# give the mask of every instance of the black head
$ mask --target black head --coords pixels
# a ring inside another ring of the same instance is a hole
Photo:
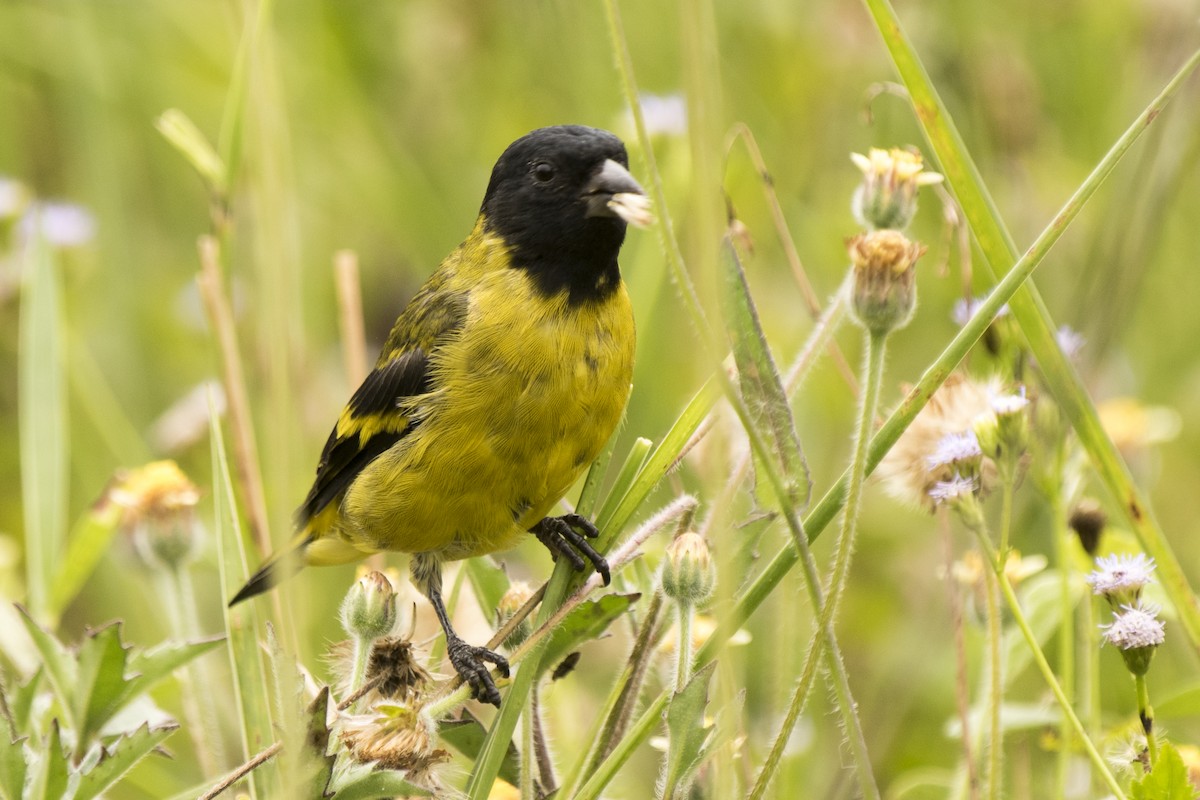
[[[511,144],[496,163],[480,210],[488,230],[502,237],[511,248],[513,267],[527,270],[547,295],[567,291],[572,303],[604,298],[619,285],[617,256],[626,232],[626,223],[610,208],[608,202],[615,193],[644,193],[628,171],[628,159],[623,143],[610,132],[582,126],[559,126],[537,129]]]

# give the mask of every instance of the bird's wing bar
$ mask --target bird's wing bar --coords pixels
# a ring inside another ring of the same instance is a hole
[[[419,395],[429,391],[428,358],[422,348],[415,348],[374,369],[355,392],[324,446],[313,485],[306,499],[295,514],[296,526],[301,527],[346,489],[363,468],[411,431],[413,426],[396,408],[401,398]]]

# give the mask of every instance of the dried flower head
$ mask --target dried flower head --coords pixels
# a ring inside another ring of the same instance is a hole
[[[1147,671],[1156,648],[1163,643],[1165,636],[1164,623],[1157,618],[1159,608],[1151,604],[1140,604],[1136,606],[1126,605],[1114,613],[1114,620],[1110,625],[1101,625],[1103,640],[1120,649],[1121,653],[1130,672],[1136,676],[1143,676]]]
[[[910,223],[917,210],[917,191],[920,186],[941,183],[943,175],[925,171],[921,154],[913,149],[892,148],[888,150],[872,147],[866,155],[851,152],[851,161],[863,172],[863,179],[852,197],[852,210],[857,221],[865,227],[873,229],[902,229]]]
[[[948,481],[953,477],[954,469],[943,466],[935,470],[930,468],[929,459],[948,435],[965,433],[972,430],[972,422],[978,415],[991,409],[991,398],[1000,393],[1000,383],[997,379],[980,380],[956,372],[934,393],[927,404],[883,460],[878,471],[888,492],[898,499],[932,511],[934,504],[929,492],[940,481]],[[985,461],[980,476],[980,491],[987,491],[993,471]]]
[[[175,568],[187,562],[194,554],[200,530],[194,511],[200,497],[199,490],[173,461],[165,460],[149,463],[139,468],[118,472],[107,492],[107,499],[123,510],[119,527],[130,536],[139,554],[149,565]]]
[[[1135,554],[1114,554],[1104,558],[1096,559],[1096,570],[1088,575],[1087,580],[1092,587],[1094,594],[1103,596],[1115,607],[1135,604],[1140,599],[1142,590],[1147,584],[1153,581],[1154,561],[1143,553]]]
[[[365,685],[379,682],[359,700],[358,707],[368,707],[382,701],[412,702],[431,680],[429,673],[420,665],[414,645],[409,639],[397,636],[386,636],[375,640],[368,661],[366,672],[363,679]],[[337,691],[340,698],[346,698],[359,687],[349,687],[354,657],[354,647],[352,641],[344,640],[331,645],[326,657],[333,675],[337,676]]]
[[[379,769],[403,770],[411,773],[426,773],[433,767],[450,759],[448,752],[435,747],[435,733],[423,718],[418,709],[402,703],[381,702],[374,705],[367,714],[342,715],[337,726],[341,740],[355,760],[361,763],[375,763]]]
[[[1076,534],[1085,552],[1090,556],[1094,556],[1098,549],[1101,535],[1107,523],[1107,516],[1099,502],[1093,498],[1084,498],[1079,501],[1071,512],[1068,521],[1068,525]]]
[[[909,322],[915,309],[916,293],[914,264],[926,250],[924,246],[910,241],[900,232],[893,230],[876,230],[857,235],[846,241],[852,264],[853,280],[851,309],[858,322],[873,333],[887,333],[901,328]]]

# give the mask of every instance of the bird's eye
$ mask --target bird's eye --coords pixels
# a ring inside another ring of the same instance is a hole
[[[532,173],[535,180],[543,183],[548,182],[554,178],[555,174],[555,169],[551,164],[544,162],[539,162],[533,166]]]

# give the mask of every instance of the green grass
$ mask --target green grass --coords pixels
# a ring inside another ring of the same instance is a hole
[[[1192,14],[1180,5],[908,2],[894,11],[885,3],[619,4],[620,26],[604,3],[408,4],[147,2],[140,5],[0,3],[0,170],[39,197],[81,203],[97,220],[97,236],[82,247],[20,249],[14,225],[0,219],[0,361],[0,478],[0,601],[23,603],[65,643],[111,619],[124,620],[123,639],[144,648],[196,634],[173,627],[165,585],[95,502],[115,472],[148,457],[176,459],[201,490],[202,543],[188,570],[201,635],[228,635],[224,653],[199,657],[183,680],[158,683],[149,699],[185,727],[165,742],[176,759],[143,758],[107,796],[137,800],[195,793],[274,741],[292,687],[287,671],[262,655],[263,616],[274,617],[282,654],[327,682],[326,643],[343,637],[335,611],[354,575],[350,567],[307,572],[250,612],[223,610],[229,591],[257,561],[233,428],[211,437],[207,403],[194,412],[195,440],[170,452],[151,433],[156,418],[201,382],[227,374],[197,288],[197,236],[216,235],[241,359],[266,530],[281,543],[333,418],[351,390],[342,360],[333,258],[344,247],[359,254],[368,347],[378,347],[396,313],[432,268],[469,230],[493,160],[508,142],[536,126],[573,121],[614,129],[629,144],[635,173],[654,195],[661,223],[655,232],[631,231],[621,258],[640,333],[633,399],[607,466],[589,479],[586,501],[611,545],[684,491],[693,495],[718,568],[715,639],[697,652],[715,726],[703,743],[686,739],[681,715],[698,720],[696,693],[671,703],[675,656],[653,649],[642,695],[598,781],[575,770],[642,624],[670,528],[653,535],[614,588],[643,597],[586,645],[575,672],[537,692],[559,772],[590,796],[641,798],[665,759],[650,737],[672,735],[673,756],[702,754],[697,786],[706,798],[748,793],[790,706],[817,617],[797,564],[796,535],[810,542],[816,571],[828,580],[834,536],[819,536],[837,518],[853,442],[855,397],[824,349],[790,404],[799,455],[779,458],[780,417],[761,418],[777,389],[711,379],[730,346],[720,300],[728,274],[719,243],[731,208],[754,241],[740,266],[773,362],[789,365],[815,331],[793,256],[821,299],[834,295],[847,272],[844,239],[857,231],[848,202],[859,177],[848,152],[912,143],[944,174],[971,232],[969,261],[944,232],[937,195],[925,189],[909,236],[931,246],[917,267],[919,303],[914,322],[890,338],[868,473],[961,358],[977,373],[1009,367],[976,344],[988,325],[982,316],[960,332],[949,316],[954,299],[1000,285],[1027,353],[1022,379],[1058,406],[1083,455],[1069,477],[1105,502],[1111,521],[1107,549],[1149,552],[1160,566],[1151,599],[1168,604],[1167,635],[1147,679],[1160,728],[1174,745],[1200,745],[1196,671],[1200,640],[1194,488],[1199,478],[1196,389],[1195,208],[1200,207],[1200,82],[1173,77],[1200,47]],[[944,797],[963,775],[955,703],[955,656],[941,533],[933,516],[898,505],[867,477],[854,556],[834,632],[861,721],[871,775],[886,798]],[[1021,716],[1051,694],[1008,616],[1004,701],[1015,721],[1005,735],[1005,786],[1038,797],[1058,797],[1061,758],[1053,747],[1060,720]],[[858,788],[832,692],[812,691],[765,796],[852,797]],[[535,682],[537,650],[517,670],[502,712],[474,708],[498,733],[474,739],[480,763],[457,752],[445,783],[485,798]],[[1015,495],[1013,545],[1076,574],[1089,566],[1054,537],[1053,505],[1026,479]],[[1123,395],[1175,411],[1178,435],[1152,445],[1109,441],[1095,405]],[[1099,651],[1099,730],[1088,730],[1103,754],[1134,728],[1137,698],[1119,657]],[[1054,571],[1017,590],[1050,666],[1061,664],[1059,581]],[[224,709],[213,722],[227,756],[215,771],[197,754],[182,693],[195,684]],[[500,555],[510,578],[549,584],[553,605],[577,585],[534,543]],[[653,118],[634,124],[624,109],[633,89],[687,99],[687,131],[655,134]],[[10,706],[37,655],[13,619],[0,630],[0,673]],[[986,625],[969,604],[965,633],[971,703],[986,707]],[[492,633],[474,593],[508,579],[481,571],[463,582],[458,605],[467,639],[483,643]],[[726,139],[740,122],[752,132],[771,180],[768,194],[757,164]],[[745,447],[757,448],[757,491],[728,479]],[[1077,362],[1064,360],[1052,336],[1062,323],[1088,339]],[[833,341],[857,364],[862,337],[837,313]],[[742,365],[763,362],[738,313],[731,322]],[[270,798],[282,783],[272,763],[255,774],[254,796]],[[416,643],[438,631],[424,601],[417,603]],[[912,101],[887,93],[864,103],[873,84],[900,80]],[[959,558],[974,542],[956,527],[951,546]],[[710,433],[672,469],[697,427]],[[813,503],[783,488],[800,484],[811,478]],[[407,621],[415,594],[404,588],[400,613]],[[31,742],[46,742],[49,711]],[[750,642],[721,646],[739,628]],[[1075,651],[1084,677],[1089,643]]]

